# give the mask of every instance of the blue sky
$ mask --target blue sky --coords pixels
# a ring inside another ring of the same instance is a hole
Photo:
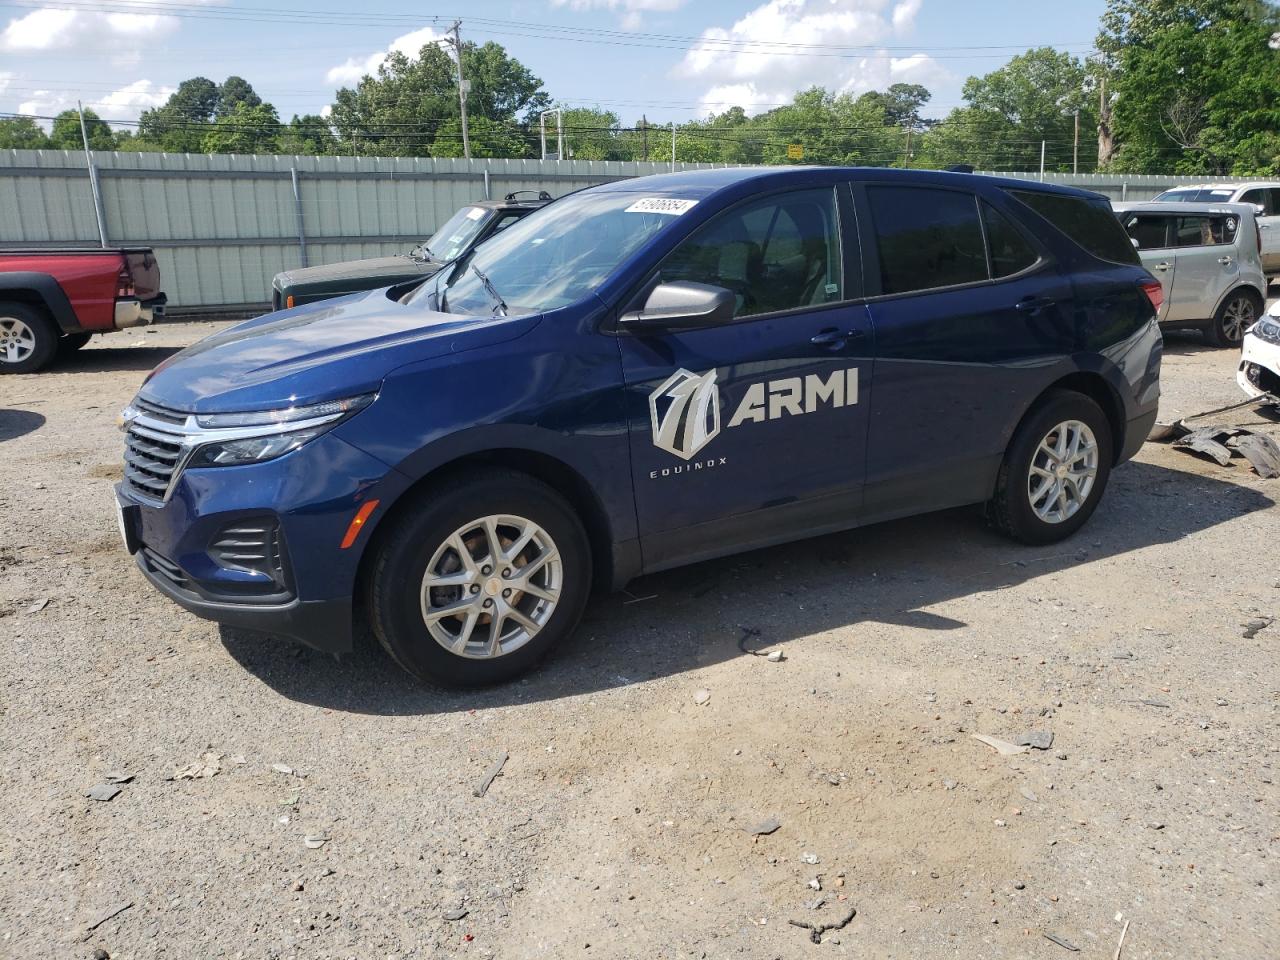
[[[339,86],[355,81],[393,47],[412,50],[442,33],[455,16],[461,19],[464,39],[499,42],[543,80],[550,95],[569,105],[599,105],[616,111],[627,125],[645,114],[650,122],[683,121],[736,103],[758,113],[812,84],[861,93],[899,80],[923,83],[935,93],[929,112],[939,117],[960,103],[964,78],[991,71],[1028,46],[1050,45],[1083,56],[1089,52],[1106,0],[998,0],[974,4],[942,0],[488,0],[440,6],[367,0],[357,5],[328,0],[56,0],[52,7],[35,0],[0,1],[0,111],[49,115],[83,100],[106,119],[127,121],[164,99],[177,82],[199,74],[219,82],[230,74],[242,75],[287,118],[296,113],[321,112]]]

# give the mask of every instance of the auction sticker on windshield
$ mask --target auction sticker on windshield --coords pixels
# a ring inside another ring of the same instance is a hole
[[[696,205],[697,200],[658,197],[642,198],[626,208],[625,212],[632,213],[643,213],[664,214],[678,216],[683,214]]]

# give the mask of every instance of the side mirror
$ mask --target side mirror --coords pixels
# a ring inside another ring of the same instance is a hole
[[[733,319],[736,306],[736,298],[734,292],[722,287],[689,281],[674,281],[657,285],[650,294],[641,310],[623,315],[620,320],[626,327],[678,329],[692,328],[726,322]]]

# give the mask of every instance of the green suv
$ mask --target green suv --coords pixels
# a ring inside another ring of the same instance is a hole
[[[476,201],[461,208],[430,237],[407,254],[342,262],[287,271],[276,274],[272,282],[272,310],[279,310],[362,291],[384,287],[416,278],[430,277],[445,265],[550,201],[552,197],[544,191],[536,192],[536,199],[519,199],[519,195],[535,191],[516,191],[499,200]]]

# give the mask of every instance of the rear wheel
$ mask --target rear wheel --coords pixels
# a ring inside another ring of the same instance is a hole
[[[68,356],[76,352],[88,343],[91,338],[91,334],[86,332],[66,334],[59,339],[57,346],[57,352],[60,357]]]
[[[37,371],[49,363],[56,354],[59,336],[53,322],[43,313],[24,304],[16,303],[0,303],[0,373],[29,373]]]
[[[530,669],[577,625],[589,593],[591,578],[590,549],[582,525],[568,504],[551,488],[529,476],[509,471],[493,471],[461,477],[438,488],[392,521],[396,526],[377,548],[370,584],[370,610],[373,629],[383,647],[401,666],[419,678],[451,686],[474,686],[506,681]]]
[[[1046,544],[1067,538],[1087,522],[1103,494],[1112,464],[1113,439],[1109,422],[1100,407],[1091,398],[1072,391],[1055,391],[1029,413],[1016,431],[998,475],[995,495],[988,507],[988,516],[995,527],[1013,538],[1029,544]]]
[[[1255,292],[1245,289],[1232,291],[1219,307],[1211,326],[1207,329],[1207,337],[1212,344],[1219,347],[1237,347],[1241,345],[1245,332],[1260,316],[1262,309],[1261,300]]]

